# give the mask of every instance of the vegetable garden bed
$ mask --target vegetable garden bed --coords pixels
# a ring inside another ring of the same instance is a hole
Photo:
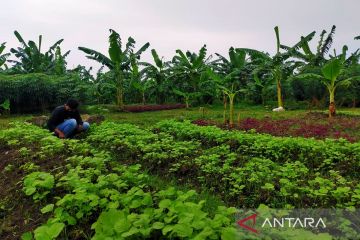
[[[213,126],[201,127],[187,121],[183,122],[168,120],[159,123],[149,130],[134,125],[106,122],[94,127],[82,141],[57,139],[44,130],[29,124],[21,124],[0,132],[1,151],[8,152],[10,158],[1,165],[2,180],[16,190],[7,193],[8,197],[1,196],[2,207],[1,213],[10,228],[1,229],[1,239],[12,239],[24,234],[24,239],[106,239],[132,239],[137,238],[160,239],[243,239],[248,237],[248,233],[238,230],[235,225],[235,208],[220,206],[213,213],[204,207],[205,202],[198,198],[194,190],[180,191],[175,188],[163,188],[150,184],[150,175],[161,177],[165,181],[175,179],[179,185],[190,187],[199,191],[207,191],[220,198],[229,206],[240,208],[257,208],[266,205],[272,208],[355,208],[360,206],[360,186],[358,182],[360,169],[360,144],[341,140],[317,140],[301,138],[284,137],[223,130]],[[282,233],[280,239],[290,239],[303,231],[295,229],[287,233]],[[307,232],[313,238],[320,237]],[[18,201],[12,202],[15,196]],[[16,219],[25,223],[19,224]]]

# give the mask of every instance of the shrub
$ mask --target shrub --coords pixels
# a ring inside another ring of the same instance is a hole
[[[88,86],[86,83],[80,81],[80,79],[74,75],[60,76],[54,76],[43,74],[19,74],[17,75],[0,75],[0,102],[4,102],[6,99],[10,99],[10,108],[12,113],[25,113],[45,111],[65,102],[69,98],[75,98],[82,102],[84,102],[90,99],[89,95]]]

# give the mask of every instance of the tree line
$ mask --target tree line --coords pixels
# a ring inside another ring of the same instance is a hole
[[[9,53],[5,53],[6,43],[0,44],[0,73],[4,75],[12,75],[40,73],[56,76],[75,75],[83,82],[87,84],[91,92],[89,102],[102,103],[116,103],[119,108],[123,110],[125,104],[139,102],[144,104],[148,102],[160,104],[168,102],[184,101],[188,107],[192,104],[211,104],[220,100],[229,105],[230,116],[233,116],[234,101],[239,100],[246,99],[258,104],[264,104],[268,101],[275,99],[279,108],[284,108],[284,99],[306,100],[315,102],[322,100],[329,105],[329,115],[333,116],[336,111],[336,104],[335,93],[340,90],[342,101],[351,102],[354,107],[358,104],[360,85],[360,50],[350,53],[345,45],[339,52],[331,48],[337,26],[333,26],[329,32],[323,30],[318,37],[318,42],[315,49],[311,49],[310,44],[314,39],[316,35],[315,31],[300,37],[299,41],[292,46],[287,46],[280,41],[279,27],[274,27],[276,52],[272,56],[265,52],[254,49],[229,47],[228,57],[220,54],[208,55],[206,44],[197,52],[177,50],[175,56],[168,61],[160,57],[155,49],[151,49],[153,63],[141,61],[141,56],[151,46],[148,42],[139,48],[135,47],[136,41],[130,36],[125,43],[116,31],[110,29],[108,54],[104,54],[87,47],[78,47],[87,57],[103,65],[97,73],[92,74],[92,68],[87,68],[81,65],[73,69],[68,69],[66,59],[71,51],[63,52],[61,48],[62,39],[56,42],[44,52],[42,48],[42,36],[40,35],[37,42],[30,40],[26,42],[17,30],[14,34],[21,46],[16,48],[11,48]],[[9,56],[14,56],[17,60],[10,60]],[[359,40],[360,36],[356,36],[353,40]]]

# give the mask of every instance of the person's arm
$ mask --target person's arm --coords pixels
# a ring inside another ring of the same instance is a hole
[[[80,114],[78,110],[76,110],[74,118],[76,119],[78,126],[77,130],[78,129],[80,131],[82,131],[83,125],[83,121]]]
[[[64,113],[61,108],[56,108],[52,113],[47,125],[50,131],[55,131],[56,128],[59,123],[61,123],[64,117]]]

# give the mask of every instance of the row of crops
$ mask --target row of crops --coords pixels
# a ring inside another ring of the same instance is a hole
[[[47,131],[31,125],[15,124],[9,129],[0,132],[0,143],[10,149],[16,149],[22,158],[27,159],[26,163],[19,167],[27,173],[21,184],[24,197],[34,202],[44,216],[44,221],[35,228],[23,234],[23,239],[135,239],[143,238],[156,239],[231,239],[244,238],[246,233],[236,228],[235,208],[231,207],[219,206],[213,211],[205,207],[206,203],[195,191],[209,191],[224,201],[226,206],[257,208],[265,204],[272,208],[329,208],[335,206],[341,208],[357,208],[360,204],[360,185],[357,180],[359,175],[360,144],[343,141],[326,140],[322,141],[297,138],[281,138],[263,135],[221,130],[215,127],[200,127],[187,122],[171,121],[162,121],[150,129],[143,129],[131,124],[119,124],[107,122],[93,128],[87,137],[82,140],[61,140],[51,136]],[[181,191],[174,187],[160,187],[151,183],[151,176],[159,176],[165,180],[175,179],[178,184],[188,186],[196,190]],[[50,167],[45,164],[55,157],[59,163]],[[290,239],[284,234],[277,238]]]
[[[121,239],[148,238],[155,239],[168,238],[227,239],[235,239],[238,233],[234,225],[233,213],[236,209],[219,206],[216,212],[208,213],[203,210],[204,201],[198,201],[195,191],[182,192],[174,188],[156,189],[147,184],[149,176],[140,172],[140,165],[124,165],[112,158],[110,152],[102,151],[93,148],[89,143],[72,140],[63,141],[49,135],[47,131],[33,126],[21,124],[0,132],[0,142],[20,151],[22,156],[29,159],[25,169],[28,173],[23,181],[23,191],[25,195],[39,205],[40,211],[48,217],[47,221],[33,231],[22,234],[22,239],[87,239]],[[62,156],[67,157],[64,166],[56,166],[48,171],[39,171],[39,166],[35,166],[30,162],[37,157],[45,162],[52,158]]]
[[[133,163],[140,163],[148,170],[155,174],[179,180],[198,188],[209,189],[215,194],[220,195],[223,200],[237,206],[256,207],[261,203],[265,203],[272,207],[280,208],[287,207],[328,207],[335,206],[342,207],[359,206],[360,200],[360,184],[356,184],[359,177],[360,144],[343,141],[326,140],[322,141],[299,138],[280,138],[267,135],[251,134],[234,131],[226,131],[213,127],[202,127],[194,125],[189,122],[179,122],[171,120],[158,123],[152,130],[144,130],[134,125],[124,124],[106,123],[95,129],[88,138],[89,142],[114,153]]]

